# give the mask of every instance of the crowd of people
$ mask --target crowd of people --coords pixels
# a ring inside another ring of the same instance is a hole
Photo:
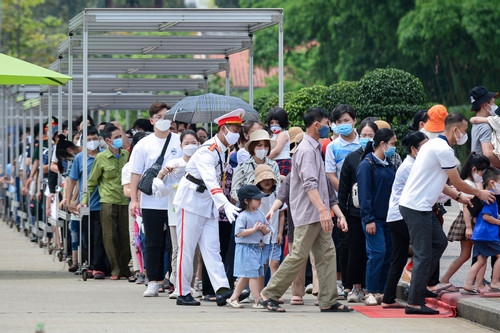
[[[468,295],[500,290],[500,257],[499,218],[495,195],[500,194],[500,113],[494,101],[498,94],[476,86],[470,92],[471,108],[477,115],[471,119],[471,153],[461,167],[452,147],[467,143],[468,119],[461,113],[449,113],[442,104],[416,113],[408,135],[399,139],[388,122],[374,117],[358,120],[356,111],[351,105],[339,105],[329,112],[319,107],[307,109],[300,127],[290,127],[286,110],[277,107],[269,110],[265,123],[257,120],[243,121],[245,110],[234,110],[214,120],[219,130],[211,138],[208,129],[166,119],[169,106],[162,102],[154,102],[149,109],[149,119],[138,119],[128,132],[116,121],[96,125],[91,118],[75,120],[73,133],[68,133],[68,121],[63,122],[60,134],[57,119],[51,119],[53,132],[49,133],[47,123],[35,126],[32,135],[28,130],[17,139],[11,135],[11,143],[27,141],[27,151],[17,149],[18,156],[7,165],[1,182],[8,183],[9,196],[2,195],[6,215],[10,213],[9,200],[23,197],[31,226],[45,217],[58,218],[58,208],[72,213],[66,238],[63,228],[56,227],[42,237],[36,232],[30,236],[53,250],[63,249],[70,272],[80,273],[84,263],[90,268],[86,276],[97,279],[121,280],[146,286],[143,297],[154,297],[165,291],[179,305],[192,306],[201,305],[197,298],[241,309],[244,302],[253,302],[253,308],[284,312],[282,296],[291,285],[291,305],[303,305],[306,291],[316,296],[316,304],[322,312],[350,312],[353,308],[338,301],[404,309],[407,314],[439,314],[426,305],[425,297],[437,297],[440,292],[459,291]],[[440,259],[449,241],[459,241],[461,250],[444,275],[440,277]],[[461,208],[446,237],[443,228],[444,204],[458,201]],[[474,262],[462,290],[450,283],[450,279],[472,255]],[[402,275],[410,284],[407,305],[396,300],[396,287]],[[492,275],[489,287],[484,286],[487,257],[492,257]],[[404,159],[398,153],[399,146],[407,153]],[[82,138],[83,126],[87,126],[86,138]],[[47,151],[50,144],[54,149],[51,157]],[[77,257],[81,243],[83,258]],[[85,167],[88,179],[83,179]]]

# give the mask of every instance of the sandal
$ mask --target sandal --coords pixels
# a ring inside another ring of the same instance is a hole
[[[161,283],[158,283],[159,288],[158,291],[160,293],[165,293],[165,285]]]
[[[128,282],[132,282],[130,283],[136,282],[138,277],[138,273],[136,273],[132,275],[128,278]]]
[[[396,302],[390,303],[383,303],[382,301],[381,307],[384,309],[399,309],[407,307],[405,305],[395,301]]]
[[[264,309],[266,308],[259,303],[254,303],[252,306],[253,309]]]
[[[293,296],[290,302],[291,305],[304,305],[304,302],[302,297],[298,296]]]
[[[346,305],[341,304],[343,303],[338,302],[337,303],[333,305],[329,308],[325,309],[320,309],[321,312],[350,312],[354,310]]]
[[[258,304],[259,304],[267,309],[268,311],[273,312],[286,312],[286,310],[280,306],[278,302],[274,300],[270,299],[267,300],[259,299]]]
[[[231,300],[229,297],[227,300],[226,298],[226,303],[230,305],[234,308],[243,308],[244,306],[237,301],[239,300]]]
[[[216,300],[216,296],[214,295],[205,295],[202,299],[202,301],[211,302],[215,302]]]
[[[463,288],[462,289],[460,292],[461,294],[466,295],[480,295],[483,293],[480,290],[475,287],[471,290],[470,290]]]

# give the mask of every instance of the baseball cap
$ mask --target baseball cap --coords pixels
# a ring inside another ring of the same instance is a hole
[[[259,190],[259,188],[255,185],[245,185],[239,189],[237,195],[238,193],[238,199],[240,202],[245,200],[246,199],[260,199],[268,195],[264,193]]]

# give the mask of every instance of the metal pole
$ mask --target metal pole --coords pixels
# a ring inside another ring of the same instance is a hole
[[[227,64],[226,76],[225,81],[225,95],[228,96],[230,95],[230,67],[229,56],[227,56],[225,57]]]
[[[102,121],[102,114],[101,110],[97,110],[97,122],[96,127],[98,127],[98,126]]]
[[[115,112],[115,121],[119,121],[119,111],[117,110],[115,110],[114,114]]]
[[[140,119],[141,117],[141,110],[137,110],[137,119]]]
[[[130,121],[129,116],[130,110],[126,110],[126,130],[130,129]]]
[[[83,52],[82,56],[83,64],[83,86],[82,90],[83,94],[83,133],[82,137],[83,153],[83,183],[82,190],[84,194],[88,192],[87,181],[87,141],[87,135],[88,119],[87,115],[88,82],[88,18],[87,13],[84,13],[83,30]]]
[[[283,107],[284,103],[283,98],[284,91],[283,78],[283,22],[280,22],[279,25],[279,107]]]
[[[67,84],[68,86],[68,131],[69,135],[67,136],[71,137],[71,141],[73,139],[72,137],[73,125],[72,127],[73,122],[72,109],[72,102],[73,84],[73,80],[69,80]],[[72,77],[73,75],[73,65],[72,42],[72,33],[70,33],[68,39],[69,37],[68,58],[68,75]]]
[[[37,203],[40,205],[43,203],[43,198],[44,198],[42,189],[43,183],[43,132],[44,128],[43,123],[43,111],[42,107],[43,103],[43,93],[40,93],[39,119],[39,157],[38,155],[39,160],[38,181],[40,185],[39,189],[42,193],[42,200]],[[42,234],[38,234],[37,237],[45,236],[44,215],[46,214],[42,214],[42,217],[38,216],[37,223],[38,228],[42,229]],[[44,240],[39,240],[42,241]]]
[[[106,122],[109,123],[110,121],[110,110],[106,110]]]
[[[249,50],[249,103],[253,108],[253,96],[254,92],[253,81],[254,70],[253,69],[254,63],[253,65],[254,55],[252,34],[248,34],[251,39],[251,44]]]

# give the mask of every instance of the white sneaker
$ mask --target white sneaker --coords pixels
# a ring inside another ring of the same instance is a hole
[[[202,293],[199,292],[192,288],[191,289],[191,294],[193,298],[200,298],[202,297]]]
[[[312,294],[313,288],[313,284],[308,284],[310,285],[307,285],[305,289],[305,293],[310,294]]]
[[[175,291],[173,292],[169,295],[169,299],[177,299],[178,295],[178,294],[177,290],[173,290]]]
[[[372,293],[370,293],[365,296],[365,305],[369,306],[373,306],[378,305],[377,299],[375,297]]]
[[[355,287],[348,295],[347,297],[347,301],[350,303],[358,303],[362,302],[364,296],[364,292],[360,289]]]
[[[147,288],[145,292],[143,293],[143,297],[155,297],[159,296],[159,287],[157,283],[149,283]]]

